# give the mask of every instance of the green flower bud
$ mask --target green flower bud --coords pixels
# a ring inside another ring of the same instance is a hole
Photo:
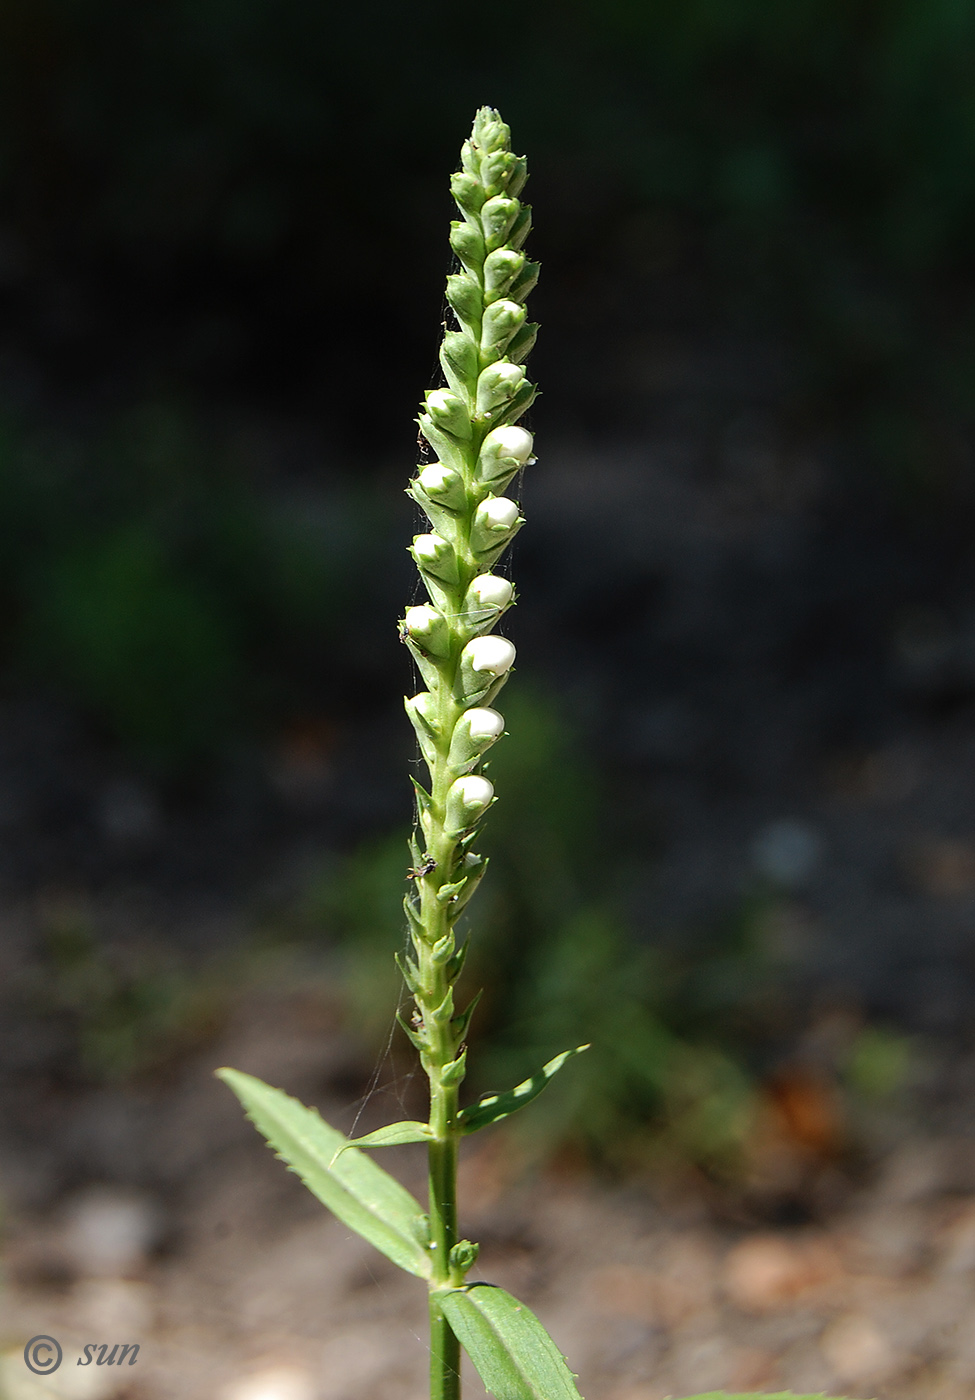
[[[475,764],[482,756],[504,733],[504,720],[500,713],[488,707],[475,707],[466,711],[461,717],[454,729],[449,752],[449,763],[456,772]]]
[[[459,835],[473,827],[481,818],[494,800],[494,788],[489,780],[479,775],[468,775],[457,779],[451,786],[447,793],[445,817],[445,831],[451,835]]]
[[[480,211],[486,245],[489,251],[498,248],[506,242],[509,233],[521,213],[521,204],[516,200],[500,195],[486,201]]]
[[[502,354],[505,346],[523,325],[527,316],[526,308],[508,299],[501,299],[494,302],[484,310],[481,328],[481,343],[485,349],[496,349]]]
[[[468,394],[470,383],[477,378],[479,367],[479,359],[477,347],[465,332],[451,331],[445,334],[440,353],[440,362],[452,390],[462,398]]]
[[[524,522],[514,501],[504,497],[489,496],[477,506],[471,528],[471,548],[475,555],[483,557],[493,555],[506,546],[517,530]]]
[[[456,470],[439,462],[424,466],[416,479],[417,486],[431,501],[450,510],[462,510],[466,503],[466,492],[462,478]]]
[[[465,274],[451,274],[446,280],[446,298],[462,323],[473,329],[479,327],[482,314],[482,297],[478,284]]]
[[[448,584],[456,583],[458,570],[456,554],[452,546],[438,534],[432,532],[418,535],[414,539],[410,551],[418,567],[427,574]]]
[[[508,146],[510,139],[510,129],[495,109],[488,107],[480,108],[475,118],[472,134],[474,143],[485,154]]]
[[[460,398],[448,390],[438,389],[426,392],[425,403],[428,415],[439,429],[465,441],[471,437],[472,428],[468,411]]]
[[[424,758],[429,765],[436,761],[439,726],[437,721],[435,696],[426,691],[404,701],[406,711],[414,728]]]
[[[451,176],[450,185],[452,197],[463,212],[475,215],[479,212],[485,200],[485,192],[476,176],[466,173],[458,172]]]
[[[510,181],[518,166],[518,158],[509,150],[500,150],[483,157],[480,162],[479,177],[488,195],[510,194]]]
[[[472,224],[456,221],[451,223],[450,244],[453,250],[469,270],[479,270],[485,258],[485,247],[482,235]]]
[[[524,254],[505,248],[500,248],[489,254],[484,261],[483,266],[485,301],[491,302],[507,294],[509,288],[525,267],[527,260]]]
[[[489,415],[493,410],[510,401],[518,391],[525,379],[524,369],[507,361],[503,361],[487,367],[479,377],[477,386],[476,407],[478,414]]]
[[[442,657],[449,653],[450,645],[449,629],[446,620],[441,613],[427,603],[408,608],[404,619],[403,628],[409,639],[425,652]]]

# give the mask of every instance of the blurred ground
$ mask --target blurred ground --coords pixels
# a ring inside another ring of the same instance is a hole
[[[9,1196],[2,1321],[4,1396],[16,1400],[45,1396],[128,1396],[135,1400],[326,1400],[417,1395],[425,1382],[423,1289],[346,1231],[274,1160],[210,1070],[224,1061],[282,1084],[348,1128],[347,1078],[356,1071],[327,985],[305,978],[239,999],[216,1042],[139,1087],[67,1095],[28,1079],[1,1094],[4,1119],[20,1140],[4,1164]],[[758,1224],[731,1192],[717,1195],[692,1174],[630,1181],[623,1190],[599,1184],[569,1157],[553,1162],[540,1177],[520,1178],[513,1142],[499,1133],[469,1144],[462,1172],[464,1230],[483,1243],[476,1274],[507,1287],[535,1308],[566,1351],[590,1400],[651,1400],[714,1387],[842,1391],[857,1396],[967,1400],[975,1387],[971,1321],[975,1300],[975,1144],[954,1125],[936,1124],[918,1106],[911,1131],[892,1146],[876,1136],[857,1170],[828,1163],[831,1202],[802,1227]],[[25,1340],[42,1333],[59,1339],[66,1361],[47,1388],[28,1377],[21,1354]],[[77,1370],[84,1342],[139,1341],[136,1370]],[[423,1162],[402,1149],[383,1159],[419,1192]]]

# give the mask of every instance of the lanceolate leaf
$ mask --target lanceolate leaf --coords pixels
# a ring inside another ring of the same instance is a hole
[[[504,1290],[487,1284],[474,1284],[445,1294],[439,1302],[452,1330],[470,1356],[487,1390],[500,1400],[581,1400],[571,1372],[554,1342],[531,1311]]]
[[[356,1149],[345,1151],[347,1138],[324,1122],[316,1111],[254,1077],[232,1069],[220,1069],[217,1074],[239,1098],[249,1116],[268,1143],[309,1188],[345,1225],[359,1233],[400,1267],[418,1277],[429,1278],[432,1269],[425,1244],[425,1217],[417,1200],[388,1173]]]
[[[405,1120],[376,1130],[364,1136],[347,1141],[343,1147],[339,1149],[340,1154],[352,1148],[374,1148],[407,1144],[431,1140],[432,1133],[428,1124],[417,1121]]]
[[[528,1103],[538,1095],[569,1058],[588,1049],[589,1045],[585,1045],[563,1052],[551,1060],[528,1079],[505,1093],[485,1095],[474,1104],[461,1111],[460,1118],[463,1132],[469,1134],[508,1116]]]

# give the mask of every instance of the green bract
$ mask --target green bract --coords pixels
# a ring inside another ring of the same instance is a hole
[[[351,1142],[289,1096],[235,1070],[219,1071],[268,1142],[324,1204],[402,1268],[428,1281],[431,1331],[431,1400],[460,1400],[460,1344],[467,1350],[488,1390],[500,1400],[580,1400],[571,1371],[533,1313],[503,1290],[464,1279],[477,1257],[477,1245],[458,1238],[456,1196],[457,1158],[461,1137],[489,1126],[531,1102],[568,1059],[588,1047],[564,1051],[518,1086],[461,1108],[458,1095],[466,1071],[466,1036],[478,995],[459,1008],[454,994],[467,946],[457,938],[457,925],[488,864],[472,848],[480,822],[496,800],[492,783],[479,771],[485,755],[504,735],[504,719],[493,704],[511,673],[516,648],[495,630],[515,595],[510,581],[494,571],[524,521],[516,499],[516,478],[533,459],[533,435],[516,424],[536,395],[523,366],[537,333],[523,305],[539,273],[521,250],[531,226],[530,208],[518,198],[527,177],[526,162],[510,150],[509,130],[495,110],[480,109],[450,187],[462,218],[451,225],[450,243],[464,270],[447,277],[447,298],[458,324],[445,332],[439,359],[448,385],[427,392],[417,421],[434,458],[418,467],[408,491],[429,522],[409,547],[429,599],[407,609],[399,629],[425,688],[405,702],[428,772],[427,787],[414,780],[418,817],[412,843],[411,891],[403,901],[412,951],[397,960],[416,1007],[400,1024],[419,1055],[430,1086],[430,1121],[394,1123]],[[429,1212],[360,1149],[426,1142],[429,1160]]]

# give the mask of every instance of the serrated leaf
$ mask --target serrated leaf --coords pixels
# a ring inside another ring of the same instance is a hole
[[[226,1067],[216,1073],[239,1098],[247,1114],[272,1147],[305,1184],[346,1226],[360,1234],[401,1268],[419,1277],[430,1278],[430,1259],[422,1240],[423,1211],[415,1198],[390,1175],[358,1150],[342,1151],[348,1139],[325,1122],[316,1111],[254,1077]]]
[[[581,1400],[573,1376],[558,1348],[532,1312],[503,1289],[491,1285],[478,1283],[448,1292],[440,1298],[440,1305],[452,1330],[472,1360],[487,1390],[500,1400]]]
[[[485,1095],[474,1104],[461,1111],[459,1118],[464,1133],[472,1133],[506,1117],[523,1107],[538,1095],[569,1058],[589,1048],[588,1044],[563,1052],[555,1057],[529,1078],[505,1093]]]
[[[339,1150],[337,1156],[352,1148],[374,1148],[401,1145],[430,1140],[433,1135],[428,1124],[412,1120],[405,1120],[376,1130],[364,1136],[349,1140]]]

